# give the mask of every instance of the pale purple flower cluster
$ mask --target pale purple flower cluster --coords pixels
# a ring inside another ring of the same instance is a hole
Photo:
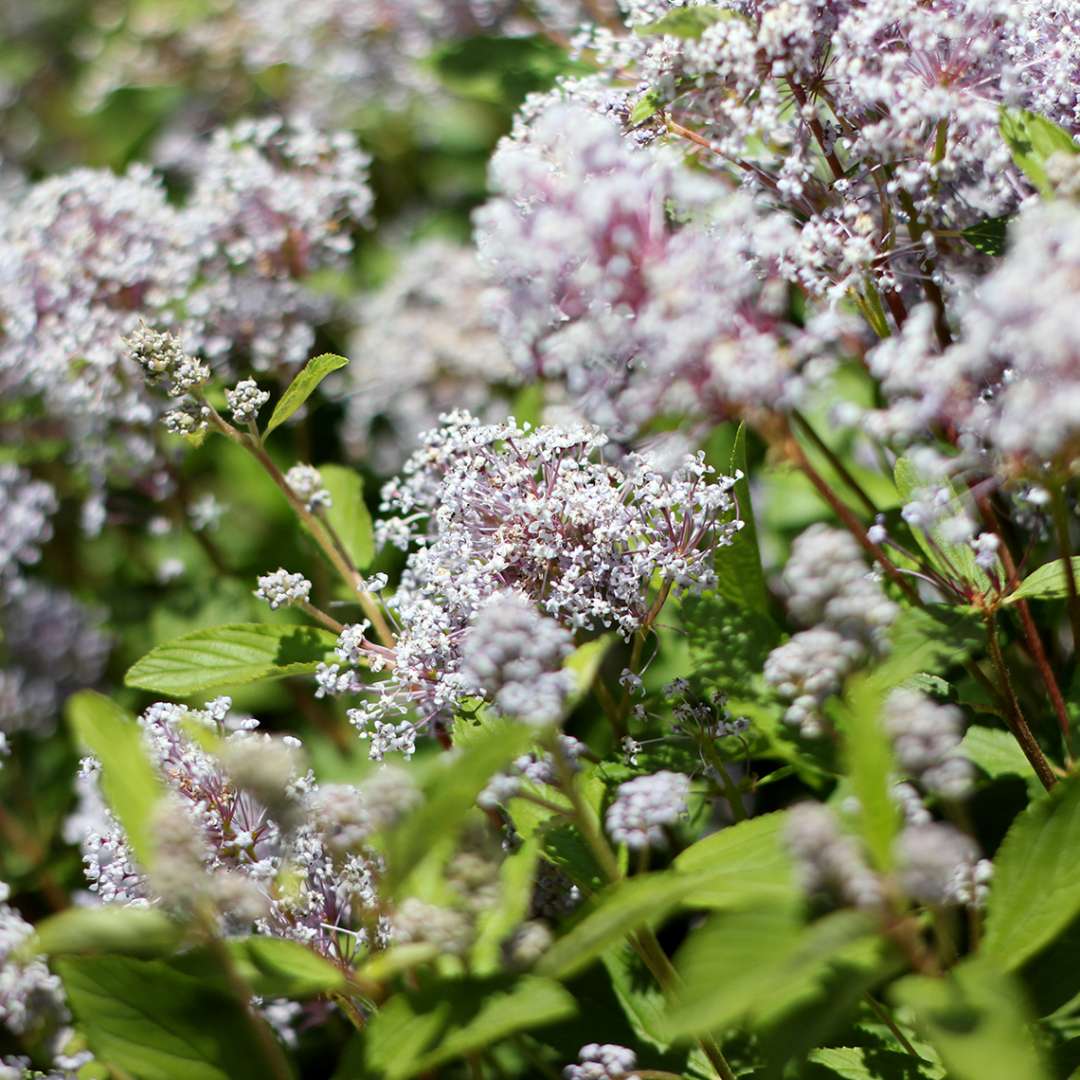
[[[571,632],[612,628],[628,638],[646,623],[655,580],[667,589],[707,588],[713,577],[714,548],[728,543],[741,526],[730,491],[734,478],[716,478],[700,456],[688,458],[671,476],[662,476],[640,455],[629,455],[622,469],[603,464],[597,457],[606,440],[592,429],[522,428],[512,422],[485,426],[466,413],[448,415],[444,427],[428,434],[402,476],[384,487],[383,508],[399,515],[379,523],[379,535],[405,547],[415,545],[389,608],[399,627],[396,647],[384,657],[390,677],[371,686],[376,698],[349,712],[359,730],[375,732],[373,747],[396,744],[410,753],[415,727],[411,721],[387,722],[414,704],[423,722],[448,713],[470,691],[460,669],[462,640],[477,611],[495,594],[514,589]]]
[[[690,781],[686,775],[669,771],[662,771],[649,775],[641,776],[620,785],[615,799],[605,813],[605,824],[607,832],[615,842],[636,850],[664,846],[667,841],[666,828],[675,825],[687,812]]]
[[[349,344],[350,365],[340,377],[339,391],[347,402],[343,434],[349,455],[387,475],[401,468],[423,432],[437,426],[440,414],[459,407],[482,417],[490,410],[499,385],[513,383],[517,375],[496,333],[487,297],[488,285],[473,249],[440,240],[428,240],[408,250],[386,285],[359,304],[355,314],[358,327]]]
[[[593,1044],[584,1045],[579,1052],[579,1063],[566,1066],[563,1071],[564,1080],[634,1080],[635,1075],[634,1070],[637,1060],[635,1053],[628,1048],[614,1044]]]
[[[532,723],[543,724],[558,720],[575,685],[574,673],[561,667],[573,649],[573,636],[553,619],[541,615],[530,599],[516,592],[497,594],[480,609],[464,637],[461,648],[461,672],[465,683],[470,689],[491,699],[500,713]]]
[[[491,161],[491,182],[499,194],[475,215],[479,257],[502,290],[499,330],[515,364],[526,376],[559,378],[588,417],[618,439],[629,437],[656,415],[669,412],[716,418],[733,413],[782,410],[799,403],[806,389],[832,368],[824,346],[836,329],[835,324],[797,326],[788,319],[788,289],[780,273],[797,233],[780,215],[759,214],[749,199],[733,194],[721,181],[688,171],[675,153],[635,150],[613,122],[580,107],[557,104],[539,113],[515,138],[504,140]]]
[[[860,547],[849,534],[826,525],[813,525],[796,539],[782,576],[788,595],[788,607],[797,620],[811,628],[800,631],[770,653],[764,664],[765,679],[790,703],[784,719],[810,738],[822,733],[821,708],[827,698],[840,689],[846,676],[864,659],[887,649],[887,632],[897,614],[897,606],[885,595],[877,578],[868,570]]]
[[[937,703],[922,693],[911,689],[899,688],[891,693],[885,703],[884,726],[892,741],[897,764],[902,771],[927,792],[951,799],[961,799],[969,794],[973,778],[973,768],[970,761],[955,752],[963,737],[963,714],[954,706]]]

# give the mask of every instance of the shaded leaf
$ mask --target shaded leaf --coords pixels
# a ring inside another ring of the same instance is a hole
[[[150,961],[114,956],[63,957],[55,962],[71,1009],[97,1060],[143,1080],[266,1080],[266,1063],[250,1032],[249,1021],[241,1004],[215,986],[213,969],[208,979],[193,972],[182,972],[161,961]]]
[[[1026,110],[1001,106],[1000,129],[1003,137],[1008,145],[1015,163],[1026,175],[1043,197],[1052,197],[1054,193],[1046,169],[1046,162],[1056,153],[1080,154],[1080,147],[1067,131],[1045,118]]]
[[[1027,779],[1036,779],[1036,774],[1013,735],[1007,731],[973,724],[966,732],[958,750],[991,778],[1007,775],[1017,775]]]
[[[1065,569],[1062,560],[1056,560],[1037,568],[1020,583],[1017,588],[1004,599],[1004,604],[1011,604],[1024,599],[1059,599],[1068,595],[1068,589]],[[1070,559],[1076,578],[1080,581],[1080,555]]]
[[[987,1080],[991,1077],[1022,1077],[1026,1080],[1047,1080],[1048,1075],[1025,1022],[1027,1008],[1019,987],[982,957],[960,963],[945,979],[911,975],[893,986],[891,994],[896,1002],[911,1009],[915,1016],[915,1025],[940,1054],[950,1080]]]
[[[237,971],[257,996],[269,998],[284,998],[303,999],[319,994],[343,989],[347,983],[343,972],[328,960],[295,941],[261,935],[229,940],[227,944]]]
[[[55,956],[101,952],[147,958],[165,956],[176,949],[183,937],[183,929],[162,911],[152,908],[104,905],[99,907],[74,907],[46,919],[37,925],[33,945],[34,953]]]
[[[1004,255],[1006,248],[1007,227],[1010,220],[1010,216],[1002,216],[984,220],[963,230],[962,235],[976,250],[984,254],[995,256]]]
[[[337,638],[321,628],[246,623],[221,626],[194,632],[158,646],[134,664],[125,675],[125,685],[181,697],[216,688],[236,686],[262,679],[314,673],[318,665],[334,647]]]
[[[1053,940],[1080,914],[1080,861],[1075,857],[1080,844],[1080,777],[1074,775],[1061,782],[1045,796],[1031,803],[1015,820],[996,855],[987,911],[986,933],[980,953],[1005,971],[1013,970]]]

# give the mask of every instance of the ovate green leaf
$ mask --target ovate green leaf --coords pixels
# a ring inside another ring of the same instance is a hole
[[[1025,809],[1013,823],[996,856],[987,913],[986,932],[981,953],[1003,970],[1012,971],[1058,936],[1080,912],[1080,804],[1080,776],[1071,776]]]
[[[982,957],[960,963],[945,979],[911,975],[892,987],[892,999],[914,1011],[916,1027],[939,1053],[944,1062],[949,1080],[987,1080],[992,1077],[1023,1077],[1027,1080],[1047,1080],[1048,1074],[1026,1024],[1027,1008],[1018,984]]]
[[[1080,154],[1080,147],[1067,131],[1045,118],[1023,109],[1008,108],[1003,106],[1001,110],[1000,127],[1002,135],[1008,145],[1015,163],[1027,176],[1039,193],[1045,197],[1053,197],[1054,191],[1045,167],[1047,162],[1055,153]]]
[[[123,827],[135,857],[145,866],[151,865],[155,845],[152,830],[154,809],[162,793],[161,782],[145,755],[138,723],[122,709],[107,698],[93,691],[81,691],[68,700],[67,715],[76,739],[102,763],[101,788],[107,803]]]
[[[301,407],[327,375],[345,366],[349,362],[346,358],[333,354],[323,354],[309,360],[293,380],[276,405],[264,433],[266,437],[288,419]]]
[[[697,7],[681,7],[667,13],[659,19],[649,23],[636,26],[633,31],[642,36],[667,36],[690,40],[698,39],[708,27],[718,22],[735,17],[736,12],[718,7],[701,6]]]
[[[1005,598],[1004,603],[1011,604],[1024,599],[1058,599],[1068,595],[1066,570],[1062,560],[1056,560],[1037,568],[1021,582],[1015,591]],[[1072,557],[1071,562],[1076,579],[1080,582],[1080,556]]]
[[[309,627],[247,623],[228,625],[197,631],[156,647],[128,670],[124,682],[128,686],[181,697],[216,688],[236,686],[262,679],[314,673],[318,665],[334,647],[337,639],[325,630]]]
[[[237,999],[219,990],[209,969],[209,980],[194,972],[182,972],[161,961],[150,961],[114,956],[65,957],[54,962],[72,1011],[97,1060],[140,1080],[266,1080],[266,1061],[250,1030],[248,1017]]]
[[[326,519],[333,528],[356,567],[361,570],[367,569],[374,557],[374,539],[372,521],[364,499],[363,478],[354,470],[340,465],[329,464],[318,466],[324,487],[331,496],[331,506],[323,512]]]
[[[346,981],[343,972],[328,960],[295,941],[261,936],[250,937],[229,940],[227,944],[237,971],[257,996],[268,998],[286,998],[301,999],[344,988]]]

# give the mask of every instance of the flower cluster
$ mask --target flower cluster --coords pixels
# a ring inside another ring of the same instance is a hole
[[[560,378],[588,416],[616,438],[630,437],[656,415],[671,412],[713,417],[788,409],[831,369],[824,344],[837,329],[834,317],[797,326],[788,317],[788,291],[780,272],[796,234],[779,215],[760,215],[749,200],[731,194],[725,184],[686,171],[676,155],[637,150],[623,140],[616,124],[579,107],[556,105],[540,113],[517,137],[505,140],[491,161],[491,181],[499,194],[475,215],[479,256],[502,291],[499,328],[514,364],[527,376]]]
[[[566,1066],[563,1072],[564,1080],[636,1080],[634,1070],[637,1060],[635,1053],[626,1047],[613,1044],[593,1044],[584,1045],[579,1052],[579,1064]]]
[[[897,688],[888,696],[884,712],[884,726],[892,741],[897,764],[902,771],[926,791],[950,799],[962,799],[969,794],[973,778],[973,769],[969,760],[954,753],[962,738],[963,715],[958,708],[948,705],[940,705],[917,691]]]
[[[668,478],[655,471],[646,459],[633,454],[620,470],[596,460],[605,438],[586,428],[524,428],[510,422],[486,426],[464,412],[447,417],[444,427],[429,433],[400,478],[384,487],[383,504],[399,515],[379,523],[380,535],[404,546],[415,545],[389,608],[399,627],[396,647],[382,660],[390,666],[390,677],[372,687],[378,697],[349,713],[360,731],[377,730],[379,741],[410,742],[413,725],[408,719],[389,726],[386,718],[414,704],[425,722],[451,710],[471,689],[461,670],[461,644],[476,613],[493,595],[513,589],[571,632],[614,628],[626,638],[650,624],[653,582],[662,582],[661,604],[671,589],[706,588],[712,579],[713,550],[729,542],[742,523],[736,519],[731,478],[712,479],[713,470],[699,457],[691,457]]]
[[[615,799],[605,813],[605,826],[612,839],[632,849],[638,849],[663,846],[666,841],[665,828],[675,824],[686,814],[689,791],[689,778],[681,773],[662,771],[654,774],[641,776],[620,785]]]
[[[822,730],[821,705],[841,687],[844,678],[869,655],[886,650],[887,632],[897,613],[897,606],[886,597],[877,578],[867,570],[860,546],[849,534],[825,525],[813,525],[797,538],[783,573],[791,613],[810,628],[799,632],[768,655],[764,669],[765,678],[790,705],[784,718],[807,736],[818,736]]]
[[[513,381],[516,373],[496,334],[486,292],[488,287],[473,250],[444,241],[430,240],[411,247],[386,285],[359,305],[356,314],[358,329],[349,343],[350,364],[338,389],[347,402],[343,434],[349,454],[386,474],[398,470],[411,453],[421,433],[436,426],[440,414],[459,407],[483,417],[491,407],[495,386]]]

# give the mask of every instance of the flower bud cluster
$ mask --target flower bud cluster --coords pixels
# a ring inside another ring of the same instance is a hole
[[[840,689],[846,676],[869,656],[887,650],[887,632],[897,614],[897,606],[886,597],[877,578],[867,570],[860,547],[848,533],[825,525],[813,525],[796,539],[783,574],[790,610],[801,621],[813,627],[799,632],[768,654],[764,669],[765,678],[790,704],[784,718],[808,738],[820,735],[823,729],[822,705]]]
[[[280,567],[277,571],[258,577],[258,589],[253,593],[256,597],[267,602],[272,609],[307,602],[312,588],[312,583],[299,573],[291,573]]]
[[[584,1045],[579,1052],[579,1064],[566,1066],[563,1072],[564,1080],[635,1080],[634,1070],[637,1060],[635,1053],[628,1048],[614,1044],[593,1044]]]
[[[608,833],[616,843],[624,844],[633,850],[665,846],[667,839],[665,828],[675,825],[687,812],[690,780],[686,775],[665,770],[654,774],[641,776],[620,785],[615,799],[605,813],[605,825]]]
[[[969,760],[955,752],[962,739],[963,715],[955,706],[938,704],[918,691],[901,688],[893,691],[886,700],[884,712],[884,727],[892,742],[898,767],[925,791],[952,800],[964,799],[970,792],[973,778],[973,768]]]
[[[316,467],[308,464],[296,464],[289,469],[285,476],[285,481],[294,494],[305,506],[307,510],[329,509],[332,504],[330,493],[324,487],[321,475]]]
[[[225,397],[235,423],[240,424],[246,424],[255,422],[261,407],[269,401],[270,396],[269,392],[260,390],[254,379],[249,378],[239,381],[234,388],[225,390]]]

